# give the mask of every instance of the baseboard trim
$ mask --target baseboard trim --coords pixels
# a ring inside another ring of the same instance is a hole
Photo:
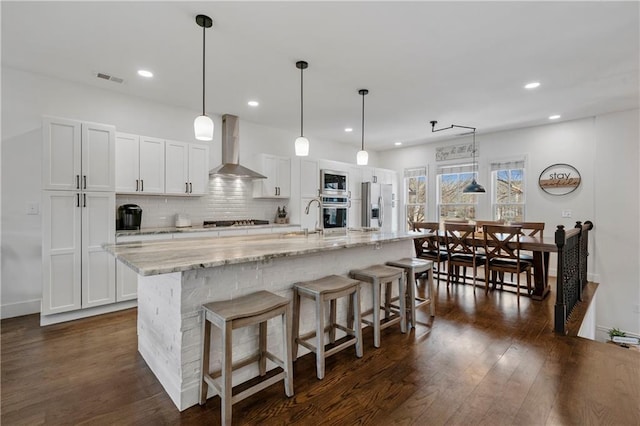
[[[16,317],[38,313],[41,311],[41,299],[35,299],[14,303],[5,304],[0,306],[0,318],[3,319]]]
[[[103,314],[132,308],[137,306],[137,299],[118,303],[105,305],[97,307],[49,315],[40,315],[40,325],[43,326],[55,324],[59,323]]]
[[[600,336],[601,338],[595,340],[604,341],[602,342],[609,340],[609,331],[614,327],[609,327],[601,325],[596,325],[597,337]],[[627,337],[633,337],[640,338],[640,334],[636,334],[636,333],[624,330],[620,330],[625,333]]]

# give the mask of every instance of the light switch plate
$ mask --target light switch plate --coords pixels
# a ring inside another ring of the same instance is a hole
[[[562,217],[565,218],[571,218],[572,216],[572,211],[570,210],[563,210],[562,213]]]

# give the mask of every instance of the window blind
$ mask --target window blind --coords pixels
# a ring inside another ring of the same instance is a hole
[[[404,170],[404,178],[410,178],[414,177],[427,176],[427,171],[426,167],[418,167],[416,168],[408,168]]]
[[[491,162],[490,167],[491,171],[511,169],[525,169],[525,159],[518,159],[520,160],[503,161],[499,161]]]
[[[474,172],[474,166],[472,162],[467,164],[458,164],[442,166],[438,166],[437,171],[438,175],[446,174],[461,173],[467,173]]]

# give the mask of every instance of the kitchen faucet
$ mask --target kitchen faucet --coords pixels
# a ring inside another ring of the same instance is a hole
[[[311,205],[314,201],[317,202],[319,207],[321,207],[321,202],[320,198],[317,197],[310,200],[305,209],[305,214],[309,214],[310,207]]]

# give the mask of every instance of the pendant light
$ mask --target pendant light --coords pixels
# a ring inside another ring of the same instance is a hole
[[[202,63],[202,115],[198,116],[194,121],[194,126],[195,138],[199,140],[209,141],[213,140],[214,126],[212,119],[205,114],[205,40],[206,28],[212,27],[212,19],[205,15],[196,15],[196,21],[197,25],[203,28],[203,40]]]
[[[295,152],[296,156],[309,156],[309,141],[305,136],[304,138],[303,127],[303,70],[308,68],[308,63],[304,61],[296,61],[296,66],[300,71],[301,94],[300,97],[301,104],[300,111],[300,136],[296,138],[295,143]]]
[[[473,161],[473,170],[474,174],[472,180],[472,182],[463,189],[463,193],[486,193],[485,188],[477,182],[476,177],[477,172],[476,151],[476,144],[475,140],[476,132],[476,128],[467,126],[457,125],[453,124],[448,127],[437,129],[434,128],[438,121],[431,121],[430,123],[432,126],[432,132],[436,132],[453,128],[455,127],[460,128],[471,129],[473,137],[472,153]]]
[[[364,139],[365,113],[364,109],[365,103],[364,97],[370,92],[366,89],[361,89],[357,92],[362,96],[362,123],[361,146],[361,150],[357,154],[356,161],[358,165],[368,165],[368,154],[365,150]]]

